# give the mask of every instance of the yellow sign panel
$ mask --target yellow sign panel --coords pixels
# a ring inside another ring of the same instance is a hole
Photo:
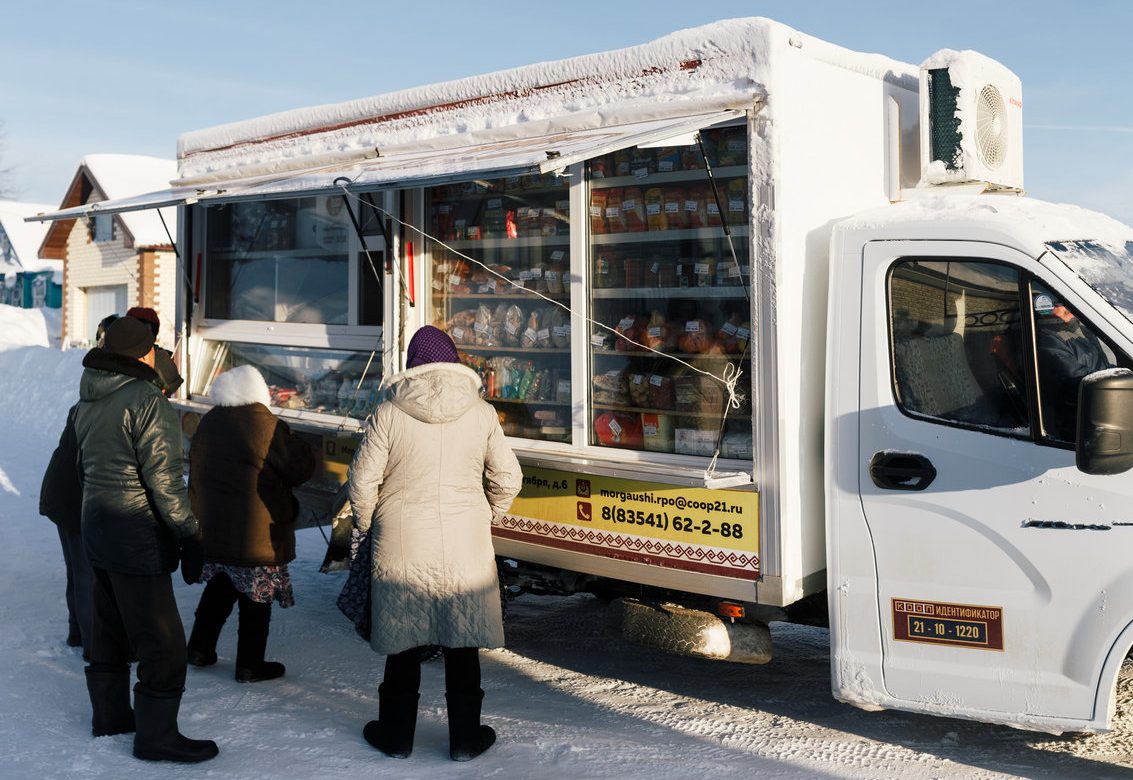
[[[524,486],[507,514],[492,529],[497,536],[619,559],[743,579],[759,578],[759,528],[758,495],[755,491],[719,490],[623,479],[524,466]]]

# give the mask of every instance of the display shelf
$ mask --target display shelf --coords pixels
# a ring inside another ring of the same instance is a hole
[[[706,168],[684,170],[667,172],[656,172],[643,176],[633,175],[590,179],[591,189],[606,189],[616,187],[639,187],[673,183],[698,182],[710,187],[710,182]],[[734,178],[748,175],[748,169],[746,165],[715,167],[711,171],[719,188],[721,178]],[[726,199],[721,188],[722,200]]]
[[[723,412],[698,412],[628,406],[609,404],[591,403],[592,408],[596,410],[625,412],[630,413],[661,414],[677,417],[687,417],[720,420],[723,416]],[[752,416],[729,412],[728,419],[745,420],[750,420]]]
[[[741,354],[713,354],[701,353],[653,352],[645,350],[624,351],[592,348],[592,353],[597,356],[608,357],[625,357],[629,358],[638,357],[651,358],[672,357],[687,361],[706,359],[714,360],[737,361],[747,359]]]
[[[561,187],[543,187],[527,189],[503,190],[461,193],[456,196],[434,197],[431,202],[434,205],[455,205],[472,200],[479,200],[495,198],[502,198],[512,200],[518,205],[532,205],[521,201],[533,197],[537,198],[551,196],[556,196],[562,199],[566,198],[567,188]]]
[[[568,303],[570,298],[569,294],[558,294],[536,293],[532,291],[524,293],[508,293],[504,294],[486,293],[442,293],[434,290],[432,296],[435,301],[439,300],[443,302],[454,302],[467,299],[484,299],[505,301],[512,300],[542,300],[546,298],[556,302]]]
[[[596,246],[624,244],[629,243],[651,243],[663,241],[670,242],[692,240],[713,240],[726,238],[722,225],[710,227],[611,233],[591,234],[591,243]],[[750,228],[745,224],[729,225],[731,235],[739,237],[748,237]]]
[[[547,355],[568,355],[572,351],[568,348],[550,348],[546,349],[535,347],[509,346],[485,346],[461,344],[456,344],[458,352],[517,353],[516,356],[526,358]]]
[[[554,406],[568,408],[571,406],[571,402],[567,401],[522,399],[493,397],[485,397],[484,400],[490,403],[505,403],[532,406]]]
[[[467,249],[480,248],[489,249],[512,248],[536,248],[544,246],[569,246],[570,240],[569,235],[555,235],[553,236],[523,236],[515,238],[450,239],[443,240],[435,239],[435,243],[451,249]]]
[[[730,286],[718,286],[662,288],[641,287],[637,288],[593,288],[590,295],[594,299],[639,299],[643,298],[663,300],[677,298],[707,299],[711,298],[728,299],[745,299],[745,287],[740,285]]]

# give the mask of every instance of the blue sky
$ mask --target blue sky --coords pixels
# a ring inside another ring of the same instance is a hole
[[[1004,63],[1023,81],[1026,183],[1029,194],[1048,200],[1078,203],[1133,223],[1133,69],[1127,63],[1133,4],[1124,0],[896,2],[771,1],[655,2],[572,0],[563,3],[507,2],[423,2],[251,0],[161,2],[157,0],[103,0],[95,3],[61,0],[47,3],[0,3],[0,119],[6,136],[0,149],[0,167],[12,169],[0,184],[21,200],[58,203],[83,154],[116,152],[175,157],[177,137],[183,132],[299,107],[336,102],[537,62],[635,45],[680,29],[731,17],[766,16],[850,49],[878,52],[916,65],[940,48],[975,49]]]

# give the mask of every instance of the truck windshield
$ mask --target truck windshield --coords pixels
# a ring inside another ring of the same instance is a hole
[[[1124,247],[1102,244],[1092,240],[1051,242],[1046,245],[1057,257],[1128,319],[1133,323],[1133,241],[1126,242]]]

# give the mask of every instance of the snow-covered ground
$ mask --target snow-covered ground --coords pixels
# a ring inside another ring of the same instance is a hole
[[[384,757],[361,740],[361,726],[375,716],[382,659],[371,653],[333,606],[344,575],[317,573],[326,546],[318,528],[301,531],[293,573],[298,604],[274,614],[268,654],[288,665],[287,675],[278,681],[243,686],[232,679],[236,626],[226,627],[217,666],[190,670],[180,724],[189,736],[216,739],[220,757],[200,766],[154,765],[132,759],[129,735],[92,739],[80,651],[66,647],[65,576],[55,530],[37,511],[40,480],[70,404],[76,400],[82,352],[20,346],[0,351],[0,775],[5,778],[373,778],[648,778],[652,780],[735,778],[1113,778],[1133,776],[1133,671],[1122,676],[1117,728],[1111,734],[1057,738],[974,723],[891,712],[864,712],[831,700],[827,638],[824,630],[774,624],[777,657],[767,666],[754,667],[675,657],[627,644],[611,629],[604,604],[588,596],[565,598],[523,597],[509,605],[506,649],[482,653],[487,720],[499,733],[499,745],[468,765],[448,760],[442,667],[426,665],[415,753],[405,762]],[[182,618],[190,626],[200,587],[186,587],[175,577]]]

